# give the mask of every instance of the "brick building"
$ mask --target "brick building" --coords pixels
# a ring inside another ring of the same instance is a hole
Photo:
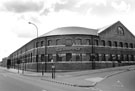
[[[12,67],[17,67],[17,61],[19,60],[21,64],[20,68],[25,68],[25,70],[37,71],[41,71],[42,70],[47,71],[51,70],[52,61],[53,59],[53,63],[55,66],[57,71],[66,71],[96,69],[108,67],[122,66],[126,65],[130,65],[135,63],[135,36],[119,21],[111,25],[104,27],[100,29],[92,29],[80,27],[66,27],[58,28],[47,33],[37,38],[32,40],[11,54],[9,57],[11,59]]]

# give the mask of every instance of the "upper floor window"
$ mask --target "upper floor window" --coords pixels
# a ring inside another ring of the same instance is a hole
[[[52,40],[48,40],[48,46],[52,45]]]
[[[103,47],[104,45],[105,47],[105,41],[103,40],[101,42]]]
[[[90,39],[86,39],[86,45],[90,45]]]
[[[44,44],[44,41],[41,41],[41,48]]]
[[[61,44],[61,40],[59,39],[56,40],[56,45],[60,45]]]
[[[128,48],[128,43],[125,43],[125,47]]]
[[[82,44],[82,40],[80,39],[76,39],[75,41],[75,45],[81,45]]]
[[[98,40],[95,40],[94,43],[96,45],[98,45]]]
[[[72,46],[73,43],[71,39],[66,39],[66,44],[65,42],[66,46]]]
[[[118,26],[117,29],[117,34],[122,35],[124,35],[124,29],[120,26]]]
[[[111,41],[108,41],[108,46],[112,46],[112,45]]]
[[[133,43],[130,43],[130,48],[133,48]]]
[[[36,42],[36,47],[39,47],[39,42]]]
[[[121,41],[120,43],[120,47],[123,47],[123,43]]]
[[[117,47],[117,43],[118,42],[114,41],[114,46]]]

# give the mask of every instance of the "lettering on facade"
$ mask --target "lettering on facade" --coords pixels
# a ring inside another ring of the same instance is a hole
[[[56,51],[78,51],[82,49],[80,48],[74,48],[70,47],[72,48],[66,47],[64,48],[56,48]]]

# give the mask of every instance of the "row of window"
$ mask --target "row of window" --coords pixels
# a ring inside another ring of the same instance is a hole
[[[119,61],[117,62],[126,61],[134,61],[135,59],[134,55],[126,55],[120,54],[122,55],[116,54],[94,54],[94,57],[93,55],[89,53],[83,54],[80,53],[79,55],[79,53],[75,54],[69,53],[65,53],[67,54],[56,54],[56,62],[61,61]],[[38,62],[45,62],[45,55],[43,54],[39,55],[41,56],[37,55],[36,56],[36,60],[33,59],[32,54],[31,54],[29,55],[28,55],[24,57],[20,58],[20,62],[21,60],[25,60],[25,63]],[[51,62],[52,58],[53,58],[53,54],[48,54],[47,61],[47,62]],[[14,59],[13,59],[14,61],[16,60]]]
[[[105,40],[101,40],[101,44],[100,45],[104,46],[108,46],[112,47],[110,46],[119,47],[123,47],[130,48],[134,48],[134,47],[133,43],[126,43],[114,41],[112,42],[113,41],[108,41],[106,42]],[[80,39],[76,39],[74,44],[73,41],[71,39],[67,39],[65,43],[67,43],[65,44],[70,46],[75,45],[82,45],[82,40]],[[94,40],[93,44],[92,41],[90,39],[86,39],[84,44],[87,45],[97,45],[98,46],[99,45],[99,41],[98,40]],[[40,47],[44,46],[44,41],[40,41],[42,42],[36,42],[36,47],[42,46]],[[60,39],[57,39],[56,41],[56,45],[62,45],[62,43]],[[53,45],[52,42],[52,40],[48,40],[48,46]]]
[[[123,47],[130,48],[134,48],[134,47],[133,43],[126,43],[114,41],[114,42],[109,41],[106,43],[103,39],[101,42],[102,46],[107,46],[105,45],[112,47],[110,46],[119,47]]]

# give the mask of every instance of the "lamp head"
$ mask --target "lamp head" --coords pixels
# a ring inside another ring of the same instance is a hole
[[[30,22],[28,22],[28,24],[33,24]]]

